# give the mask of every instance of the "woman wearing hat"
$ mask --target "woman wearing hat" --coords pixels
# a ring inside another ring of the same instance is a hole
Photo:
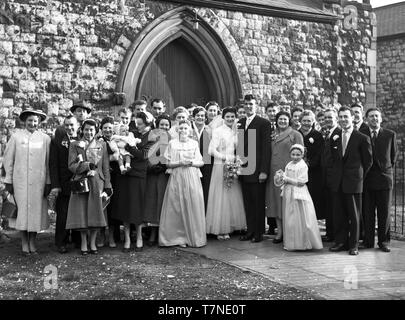
[[[97,254],[96,240],[98,228],[106,227],[107,223],[103,207],[103,196],[111,196],[112,192],[110,180],[109,163],[109,158],[105,141],[94,138],[98,130],[98,125],[96,121],[92,119],[85,119],[81,127],[83,134],[82,140],[74,141],[70,144],[69,151],[68,165],[70,170],[74,173],[73,182],[82,179],[87,179],[88,190],[76,190],[74,183],[72,186],[72,194],[70,198],[66,225],[66,229],[78,229],[81,233],[81,251],[82,255],[87,255],[89,251],[87,247],[87,231],[90,230],[90,254]]]
[[[24,255],[36,254],[37,252],[35,241],[37,233],[49,227],[49,221],[47,211],[47,202],[46,198],[50,191],[50,180],[48,163],[50,144],[51,140],[49,136],[38,130],[40,122],[46,120],[46,116],[41,110],[28,109],[21,112],[19,119],[25,124],[25,129],[19,130],[12,135],[7,145],[4,156],[4,168],[6,172],[5,182],[7,191],[14,196],[15,201],[18,208],[18,214],[16,219],[9,219],[10,226],[21,231],[22,245],[22,251]]]

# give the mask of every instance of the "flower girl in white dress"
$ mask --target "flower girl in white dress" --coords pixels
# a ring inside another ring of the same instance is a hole
[[[304,153],[304,146],[295,143],[290,149],[290,153],[291,161],[285,166],[285,171],[279,170],[274,177],[274,183],[278,186],[282,185],[283,211],[283,235],[284,249],[289,250],[299,250],[322,249],[323,247],[313,202],[310,195],[306,184],[308,180],[308,167],[303,159]]]

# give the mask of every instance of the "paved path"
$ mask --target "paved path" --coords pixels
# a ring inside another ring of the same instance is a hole
[[[300,252],[289,252],[284,250],[281,244],[273,244],[271,238],[266,238],[262,243],[240,242],[237,236],[233,236],[229,241],[219,241],[215,239],[209,239],[207,246],[202,248],[187,248],[183,250],[197,253],[244,269],[259,273],[275,281],[304,289],[327,299],[405,299],[405,241],[391,241],[391,253],[385,253],[377,249],[361,250],[359,256],[351,256],[346,252],[332,253],[326,248],[320,251]]]

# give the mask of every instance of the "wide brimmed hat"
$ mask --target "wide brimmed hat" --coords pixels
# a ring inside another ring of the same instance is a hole
[[[78,102],[74,102],[73,105],[70,109],[70,110],[73,114],[74,112],[77,108],[81,108],[86,109],[88,113],[91,113],[92,111],[92,109],[90,105],[88,104],[86,104],[82,101],[76,101]]]
[[[29,108],[25,110],[24,110],[20,113],[19,118],[22,122],[25,122],[27,117],[31,115],[36,115],[40,117],[41,121],[42,121],[46,120],[47,116],[42,110],[38,110],[30,108]]]

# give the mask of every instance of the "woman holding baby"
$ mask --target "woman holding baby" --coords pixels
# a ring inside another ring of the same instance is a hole
[[[144,200],[145,198],[148,152],[151,146],[154,142],[149,140],[148,138],[151,127],[151,123],[147,116],[144,112],[138,112],[135,117],[136,131],[133,133],[135,138],[140,139],[140,142],[132,146],[127,144],[125,148],[132,156],[129,169],[124,175],[120,174],[116,178],[116,188],[114,192],[115,195],[112,204],[112,217],[117,220],[122,221],[124,225],[124,252],[130,252],[131,245],[130,230],[130,225],[133,224],[136,226],[137,234],[136,246],[135,251],[141,251],[143,246],[142,233],[142,228],[144,220]]]

